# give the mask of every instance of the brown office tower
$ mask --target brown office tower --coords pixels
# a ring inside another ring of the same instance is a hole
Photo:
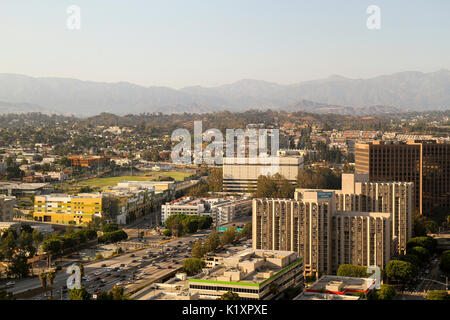
[[[355,151],[356,173],[368,173],[370,181],[405,181],[414,183],[415,195],[415,206],[416,212],[425,215],[431,215],[433,210],[450,209],[450,144],[446,143],[438,143],[433,140],[422,141],[416,140],[405,142],[389,142],[377,141],[370,143],[356,143]]]

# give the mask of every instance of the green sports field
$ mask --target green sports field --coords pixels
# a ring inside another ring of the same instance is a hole
[[[166,172],[155,172],[147,173],[146,175],[128,176],[112,177],[91,179],[78,183],[78,185],[84,186],[99,187],[103,187],[116,185],[119,182],[128,180],[131,181],[158,181],[160,176],[168,176],[172,177],[177,181],[182,181],[186,177],[193,175],[189,173],[174,171],[168,171]]]

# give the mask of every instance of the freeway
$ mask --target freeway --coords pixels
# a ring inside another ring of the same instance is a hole
[[[211,229],[201,231],[193,234],[178,238],[157,247],[145,248],[123,254],[113,257],[83,264],[84,268],[84,275],[82,283],[91,294],[95,294],[101,291],[109,291],[116,285],[124,287],[126,293],[132,293],[137,290],[163,278],[181,268],[183,260],[190,257],[190,253],[193,242],[199,239],[204,239],[210,233]],[[67,292],[65,288],[68,276],[64,268],[56,274],[53,287],[54,288],[53,297],[56,299],[68,299]],[[34,278],[17,281],[13,288],[7,290],[15,294],[32,289],[40,288],[41,284],[39,278]],[[40,293],[32,298],[37,300],[47,299],[46,294]]]

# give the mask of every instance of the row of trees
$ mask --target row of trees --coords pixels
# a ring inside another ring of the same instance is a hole
[[[119,286],[114,286],[111,290],[106,292],[102,292],[98,294],[96,299],[99,300],[129,300],[130,298],[129,296],[124,294],[124,288]],[[91,300],[92,296],[91,295],[86,289],[85,287],[80,287],[82,288],[78,289],[75,288],[69,291],[69,299],[72,300]]]
[[[196,231],[209,228],[213,222],[212,217],[208,216],[201,216],[181,214],[177,214],[175,215],[171,215],[165,222],[166,231],[164,231],[164,235],[169,236],[173,235],[175,236],[179,236],[196,232]]]
[[[301,188],[326,189],[341,189],[341,172],[336,172],[328,168],[323,168],[317,167],[315,168],[309,168],[301,169],[297,177],[297,186]],[[252,193],[253,197],[260,198],[293,198],[295,189],[294,185],[284,177],[278,173],[271,176],[262,175],[258,177],[256,190],[249,188]]]
[[[43,241],[42,246],[42,250],[52,255],[56,255],[61,253],[65,250],[75,249],[90,240],[93,240],[97,238],[97,231],[90,229],[83,229],[62,236],[62,235],[53,234],[51,237]]]
[[[386,266],[385,275],[391,281],[404,284],[412,279],[417,273],[420,267],[427,263],[432,255],[436,250],[437,245],[436,240],[430,237],[416,237],[409,240],[407,244],[407,254],[399,256],[398,259],[391,260]]]
[[[257,187],[254,193],[253,192],[253,197],[260,198],[292,198],[295,190],[294,185],[281,175],[278,173],[271,176],[266,176],[262,175],[258,177],[257,183]]]
[[[100,243],[104,243],[108,242],[113,243],[128,239],[128,235],[125,231],[121,230],[115,230],[117,231],[106,232],[101,236],[98,238],[98,242]]]

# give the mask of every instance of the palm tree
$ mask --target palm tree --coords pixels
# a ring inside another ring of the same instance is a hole
[[[84,275],[84,265],[81,263],[79,263],[78,266],[80,270],[80,276],[83,277]]]
[[[56,274],[54,271],[52,271],[47,273],[47,279],[48,279],[51,292],[51,298],[52,298],[53,282],[55,278]]]
[[[47,273],[43,272],[39,274],[39,278],[41,282],[42,288],[46,289],[45,288],[47,287],[47,283],[46,279],[47,280],[46,274]]]

